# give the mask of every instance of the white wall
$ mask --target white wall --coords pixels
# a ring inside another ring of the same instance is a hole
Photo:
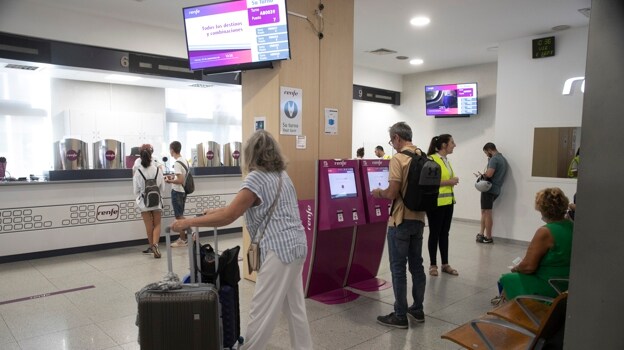
[[[365,158],[375,158],[374,150],[377,145],[381,145],[387,154],[392,154],[392,148],[388,144],[389,139],[387,131],[389,127],[394,123],[404,119],[395,105],[354,100],[353,105],[352,142],[352,157],[355,158],[357,148],[361,147],[365,147]],[[400,75],[363,68],[358,67],[354,67],[354,80],[353,84],[395,91],[402,91],[402,76]]]
[[[531,240],[537,226],[541,225],[540,216],[534,209],[534,199],[536,191],[548,187],[560,187],[571,199],[576,191],[576,179],[538,178],[531,176],[533,145],[533,131],[535,127],[568,127],[581,125],[583,95],[576,89],[572,95],[562,96],[563,81],[571,77],[584,76],[588,34],[587,27],[572,29],[555,34],[556,40],[556,56],[547,58],[531,59],[532,37],[523,38],[499,44],[498,79],[498,91],[494,142],[507,159],[510,167],[501,197],[497,201],[494,212],[494,235],[525,241]]]
[[[474,178],[472,173],[484,169],[487,161],[481,149],[486,142],[494,142],[507,159],[510,167],[502,193],[494,206],[494,236],[525,241],[529,241],[540,224],[540,217],[533,207],[535,192],[547,187],[561,187],[571,199],[576,190],[576,180],[551,178],[532,177],[533,131],[535,127],[577,127],[581,125],[582,102],[583,96],[579,90],[580,84],[575,84],[571,95],[562,95],[563,82],[570,77],[584,76],[587,45],[587,26],[556,33],[556,56],[534,60],[531,56],[532,36],[504,42],[499,45],[498,63],[487,64],[428,72],[404,76],[400,107],[396,107],[375,103],[354,101],[353,151],[365,144],[367,155],[372,155],[372,147],[377,143],[387,146],[387,131],[389,126],[398,121],[407,121],[414,131],[413,142],[425,151],[433,136],[443,133],[452,134],[458,146],[449,158],[460,178],[460,185],[456,187],[457,203],[454,214],[455,218],[480,220],[479,198],[481,194],[473,188]],[[470,118],[438,119],[425,116],[424,85],[476,81],[479,85],[479,114]],[[390,89],[393,80],[377,72],[358,67],[354,72],[354,84]]]
[[[455,217],[476,220],[480,219],[479,194],[473,187],[474,177],[472,173],[478,170],[482,170],[486,163],[482,148],[485,143],[493,140],[494,132],[496,89],[496,63],[415,74],[402,77],[401,89],[393,88],[398,76],[360,68],[354,69],[354,83],[378,88],[402,91],[400,107],[370,102],[354,101],[353,146],[353,153],[357,147],[365,146],[366,157],[374,157],[373,152],[375,145],[380,144],[390,153],[388,129],[391,125],[399,121],[405,121],[413,128],[413,142],[426,152],[432,137],[444,133],[452,134],[458,146],[450,158],[455,171],[460,178],[460,185],[456,187],[457,204],[455,208]],[[479,114],[469,118],[437,119],[425,115],[425,106],[424,85],[462,82],[478,82]]]

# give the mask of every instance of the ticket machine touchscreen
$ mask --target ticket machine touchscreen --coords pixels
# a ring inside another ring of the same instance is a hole
[[[348,198],[357,197],[357,188],[355,178],[355,172],[353,168],[328,168],[328,175],[331,199]]]
[[[369,191],[372,193],[373,190],[378,188],[383,189],[388,188],[389,184],[389,179],[388,181],[389,173],[389,167],[369,167],[365,170],[367,170],[367,174],[369,187]]]

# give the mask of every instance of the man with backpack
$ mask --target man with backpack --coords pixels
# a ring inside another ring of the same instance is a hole
[[[425,322],[423,306],[426,278],[423,265],[422,250],[423,233],[426,209],[422,208],[420,203],[412,202],[426,202],[437,203],[437,198],[440,181],[440,171],[435,162],[427,159],[425,154],[412,144],[412,129],[404,122],[399,122],[389,128],[390,144],[397,152],[391,159],[389,165],[389,187],[385,189],[375,189],[372,193],[372,197],[379,198],[393,199],[393,203],[388,226],[388,248],[395,300],[394,307],[394,312],[377,318],[377,322],[384,325],[404,329],[408,329],[408,322],[407,315],[412,316],[416,322]],[[431,172],[434,178],[430,187],[434,189],[432,193],[424,193],[414,194],[415,189],[420,191],[418,180],[414,184],[411,176],[417,169],[423,172],[417,176],[426,181],[426,173]],[[412,280],[412,296],[414,300],[413,304],[408,307],[407,298],[407,285],[406,262],[409,266]],[[437,169],[437,186],[435,178]]]
[[[188,176],[189,164],[181,155],[181,143],[177,141],[173,141],[170,145],[170,153],[175,161],[173,165],[175,175],[167,177],[166,182],[172,184],[171,197],[172,205],[174,212],[175,218],[179,220],[184,218],[185,203],[187,194],[184,187]],[[187,247],[187,236],[186,232],[182,231],[178,233],[180,238],[171,244],[172,247]]]

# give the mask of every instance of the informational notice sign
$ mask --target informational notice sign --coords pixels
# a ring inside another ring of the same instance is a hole
[[[302,89],[280,86],[280,134],[285,135],[301,135],[302,113]]]
[[[325,134],[332,135],[336,135],[338,130],[338,110],[333,108],[325,108],[325,125],[324,130]]]

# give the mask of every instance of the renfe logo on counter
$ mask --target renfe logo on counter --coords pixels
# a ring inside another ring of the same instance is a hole
[[[240,152],[239,151],[235,151],[232,153],[232,157],[235,159],[239,159],[240,155]]]
[[[212,151],[208,151],[206,154],[206,156],[208,160],[212,160],[214,157],[214,152]]]
[[[115,220],[118,218],[119,214],[119,206],[117,205],[105,205],[103,206],[98,206],[96,212],[97,210],[97,215],[96,217],[97,221],[106,221]]]
[[[66,152],[66,158],[70,161],[74,161],[78,159],[78,153],[74,150],[71,149]]]
[[[115,158],[115,152],[111,150],[107,150],[105,153],[105,158],[109,161],[113,161]]]

